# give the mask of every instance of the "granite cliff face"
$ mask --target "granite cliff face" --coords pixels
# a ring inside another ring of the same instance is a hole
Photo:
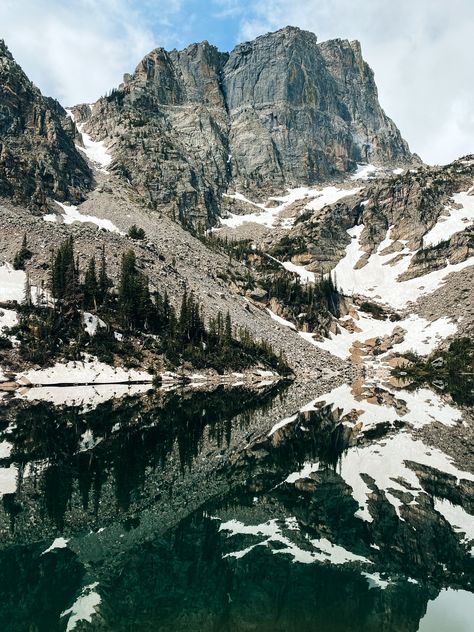
[[[11,55],[3,41],[0,41],[0,196],[11,198],[14,202],[27,205],[32,211],[38,211],[47,207],[49,197],[60,200],[81,201],[84,193],[91,185],[92,175],[87,164],[75,148],[74,142],[76,131],[74,124],[68,119],[64,110],[55,100],[43,97],[39,90],[31,83]]]
[[[398,166],[417,162],[396,127],[380,107],[372,71],[363,60],[359,43],[336,40],[318,44],[314,34],[289,27],[236,47],[230,54],[221,53],[206,42],[195,44],[180,52],[156,49],[144,58],[133,75],[125,75],[123,84],[91,108],[79,107],[73,110],[93,137],[105,141],[115,159],[113,170],[127,179],[152,208],[165,207],[185,221],[212,223],[218,213],[222,193],[228,190],[274,192],[288,187],[340,178],[355,168],[358,162]]]
[[[412,157],[398,130],[380,107],[372,71],[363,60],[359,43],[335,39],[318,45],[315,34],[288,27],[276,33],[260,37],[253,42],[240,45],[232,52],[224,69],[224,85],[230,120],[230,141],[234,182],[251,188],[269,182],[278,187],[319,182],[352,171],[358,162],[370,162],[384,164],[412,162]]]
[[[295,263],[300,263],[317,273],[327,273],[334,268],[343,256],[351,239],[347,231],[358,225],[365,227],[359,237],[363,253],[357,267],[363,268],[372,254],[393,255],[393,264],[410,254],[414,255],[407,270],[400,277],[401,282],[445,267],[447,263],[454,264],[460,263],[472,256],[473,248],[472,226],[469,220],[474,178],[474,157],[465,157],[445,166],[410,170],[402,174],[388,174],[360,184],[353,194],[315,211],[305,206],[289,231],[276,233],[273,242],[282,247]],[[454,231],[449,231],[447,218],[459,208],[460,220]],[[432,241],[428,240],[430,233],[436,226],[440,237]],[[389,237],[390,244],[383,243]]]

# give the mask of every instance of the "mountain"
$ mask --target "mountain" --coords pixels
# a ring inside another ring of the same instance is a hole
[[[33,211],[43,210],[48,207],[48,198],[78,202],[84,200],[84,194],[92,185],[92,174],[88,165],[75,147],[75,128],[65,111],[56,100],[43,97],[39,90],[32,84],[15,61],[4,42],[0,40],[0,195],[11,198],[18,203],[25,204]]]
[[[150,291],[168,299],[178,313],[185,290],[201,305],[205,322],[228,313],[236,332],[244,331],[282,352],[297,375],[339,376],[343,381],[362,369],[361,357],[379,355],[383,367],[389,350],[425,349],[428,353],[454,332],[471,335],[473,321],[470,294],[463,289],[471,283],[474,161],[470,156],[443,167],[425,167],[409,150],[395,126],[380,108],[372,72],[362,59],[358,43],[336,40],[319,44],[313,34],[290,27],[236,47],[229,55],[204,42],[179,52],[156,49],[144,58],[133,75],[125,75],[123,84],[93,105],[78,105],[67,111],[34,88],[4,46],[2,56],[2,142],[0,231],[10,239],[0,241],[0,258],[7,263],[20,260],[38,297],[50,283],[51,250],[73,236],[81,284],[93,256],[98,263],[105,247],[109,275],[117,297],[123,257],[133,247],[142,290],[146,278]],[[0,300],[23,299],[23,276],[12,293],[9,272],[0,267]],[[26,230],[28,237],[26,251],[21,244]]]
[[[230,189],[257,194],[281,191],[286,188],[342,178],[360,163],[372,162],[377,165],[405,166],[420,162],[412,154],[393,122],[385,115],[379,103],[372,70],[363,60],[359,43],[336,39],[319,44],[314,34],[291,26],[236,47],[230,54],[222,53],[206,42],[195,44],[182,51],[155,49],[141,61],[133,75],[125,75],[123,83],[91,108],[82,106],[74,109],[77,118],[92,136],[104,141],[114,157],[113,171],[125,177],[152,208],[165,208],[188,222],[212,224],[219,213],[222,193]]]

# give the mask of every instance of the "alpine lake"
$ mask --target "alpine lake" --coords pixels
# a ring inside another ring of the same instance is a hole
[[[462,410],[450,396],[423,388],[415,391],[363,384],[345,385],[321,393],[321,384],[264,381],[255,387],[242,385],[149,390],[143,385],[118,398],[102,387],[50,389],[46,392],[5,395],[0,402],[0,629],[4,632],[108,631],[317,632],[468,632],[474,630],[474,475],[456,463],[457,449],[463,450],[466,425]]]

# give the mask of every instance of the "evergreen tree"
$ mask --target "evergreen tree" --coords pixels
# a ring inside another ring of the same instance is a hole
[[[76,301],[78,297],[78,289],[76,264],[74,258],[74,248],[73,239],[71,235],[59,248],[57,253],[53,254],[52,261],[50,283],[53,297],[61,301],[70,302]]]
[[[26,232],[23,237],[22,244],[21,248],[16,254],[14,258],[13,266],[15,270],[24,270],[25,266],[25,262],[32,258],[32,253],[28,248]]]
[[[123,325],[128,328],[148,328],[148,324],[154,310],[149,291],[148,278],[139,272],[136,266],[136,257],[133,250],[128,250],[122,257],[120,279],[118,296],[119,304],[119,311]]]
[[[225,346],[229,347],[231,345],[232,341],[232,326],[231,319],[229,311],[227,311],[225,322],[224,339],[223,341]]]
[[[98,284],[97,300],[98,304],[103,304],[106,300],[109,289],[112,285],[112,284],[107,274],[107,266],[105,252],[105,246],[103,243],[102,248],[100,267],[99,273]]]
[[[84,293],[84,304],[85,308],[92,308],[97,309],[97,298],[99,290],[99,283],[97,278],[95,257],[93,255],[89,261],[89,263],[85,275],[83,291]]]

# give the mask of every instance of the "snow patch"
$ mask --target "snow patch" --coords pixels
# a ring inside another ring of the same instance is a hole
[[[101,602],[101,596],[94,590],[98,587],[98,582],[93,583],[84,587],[81,594],[71,607],[61,613],[61,617],[69,615],[66,632],[70,632],[75,629],[75,628],[80,621],[92,622],[92,617],[96,614],[97,608]]]
[[[106,323],[97,316],[87,312],[83,312],[83,323],[85,331],[92,337],[96,335],[98,329],[107,327]]]
[[[72,361],[65,363],[57,363],[52,367],[44,369],[34,370],[29,371],[18,377],[24,377],[33,385],[39,386],[65,384],[69,384],[73,385],[127,383],[136,382],[152,382],[152,377],[148,372],[133,370],[127,370],[121,367],[114,367],[101,362],[90,356],[86,356],[85,361]]]
[[[375,397],[373,391],[369,388],[366,395],[355,395],[351,386],[344,384],[317,398],[312,404],[321,403],[341,410],[343,416],[353,411],[357,411],[361,413],[357,420],[363,422],[363,431],[374,427],[381,422],[393,422],[400,419],[416,429],[436,421],[448,426],[452,426],[462,419],[462,415],[458,409],[445,402],[435,393],[429,389],[423,387],[415,392],[404,391],[392,391],[385,387],[384,392],[393,402],[392,406],[385,402],[381,397],[377,403],[369,402],[367,398]]]
[[[21,270],[14,270],[12,266],[8,263],[6,263],[0,266],[0,301],[16,301],[20,304],[24,299],[26,276],[25,272]]]
[[[355,173],[351,176],[351,180],[355,181],[356,180],[367,180],[371,177],[376,175],[379,170],[378,168],[371,164],[357,164],[357,168]]]
[[[105,219],[101,219],[95,216],[89,215],[84,215],[78,211],[77,206],[64,204],[58,201],[54,201],[64,212],[62,215],[64,224],[69,225],[75,222],[86,223],[91,223],[95,225],[100,229],[119,234],[124,237],[125,233],[119,230],[118,227],[109,220]],[[46,215],[42,218],[45,219]]]
[[[228,218],[221,218],[220,223],[221,227],[236,228],[246,223],[256,223],[267,227],[272,228],[276,225],[280,215],[283,211],[296,202],[308,198],[309,202],[304,208],[310,210],[319,210],[344,198],[354,194],[360,192],[361,188],[345,189],[339,189],[333,186],[329,186],[321,189],[303,187],[292,189],[288,189],[287,195],[280,197],[272,197],[268,200],[279,204],[276,206],[269,207],[265,204],[252,202],[241,193],[237,193],[230,195],[225,193],[224,197],[237,200],[242,201],[258,209],[255,213],[240,215],[229,213]],[[291,228],[294,222],[294,218],[281,218],[281,225],[286,228]]]
[[[474,222],[474,196],[468,194],[468,192],[461,192],[453,196],[454,203],[462,208],[446,207],[446,214],[439,217],[434,227],[425,234],[423,238],[423,246],[426,248],[431,246],[435,246],[441,242],[449,239],[455,234],[473,226]]]
[[[474,516],[470,514],[460,506],[452,503],[445,499],[434,498],[434,507],[437,512],[441,514],[452,527],[454,531],[464,534],[463,541],[468,542],[474,539]]]
[[[370,589],[377,588],[383,590],[387,588],[390,582],[386,580],[382,579],[379,573],[375,572],[376,573],[371,573],[363,572],[362,575],[367,579]]]
[[[82,137],[84,148],[76,144],[76,148],[87,156],[90,161],[103,173],[108,174],[107,167],[112,163],[112,157],[109,153],[104,141],[93,141],[90,135],[83,131],[83,124],[76,123],[77,128]],[[66,110],[71,119],[75,121],[74,113],[70,110]]]
[[[3,335],[5,330],[18,324],[18,320],[17,311],[0,308],[0,334]]]
[[[306,563],[304,564],[319,562],[340,565],[356,562],[366,564],[373,564],[367,558],[353,553],[338,545],[331,542],[325,538],[315,539],[306,538],[305,543],[312,549],[303,549],[282,533],[283,529],[290,531],[300,531],[296,518],[292,517],[282,521],[274,519],[262,524],[254,525],[247,525],[237,520],[231,520],[221,524],[219,530],[229,532],[227,537],[232,537],[236,535],[250,535],[266,537],[263,541],[236,552],[228,553],[223,557],[233,557],[239,559],[258,546],[269,546],[271,542],[280,542],[284,547],[271,550],[273,554],[287,554],[293,557],[293,562]]]
[[[273,435],[276,431],[285,426],[297,420],[298,416],[298,414],[293,415],[293,416],[286,418],[275,424],[269,432],[268,435],[269,436]]]
[[[359,509],[355,515],[368,522],[373,522],[368,506],[368,498],[373,492],[361,477],[362,473],[368,474],[374,481],[378,489],[384,491],[387,499],[393,506],[399,518],[403,519],[400,514],[400,508],[403,504],[399,498],[389,490],[408,492],[416,498],[422,489],[415,472],[405,465],[405,461],[411,461],[434,468],[460,479],[474,480],[474,475],[469,472],[461,471],[455,467],[449,457],[439,450],[425,445],[422,441],[413,439],[409,434],[403,432],[399,434],[388,437],[381,443],[375,444],[362,448],[350,448],[342,458],[339,472],[341,476],[352,489],[354,498],[359,504]],[[406,482],[405,486],[402,481]]]
[[[381,251],[393,242],[389,236],[380,244],[378,251],[370,256],[366,265],[359,269],[353,269],[363,255],[367,255],[361,247],[360,240],[364,225],[358,225],[347,231],[352,238],[351,243],[347,246],[345,257],[341,260],[333,271],[339,287],[347,294],[358,294],[381,301],[397,309],[401,309],[407,306],[409,302],[414,302],[421,296],[431,293],[440,287],[445,279],[450,273],[459,271],[474,264],[474,256],[459,264],[449,264],[444,268],[407,281],[398,281],[399,276],[408,269],[413,253],[406,248],[401,253],[382,255]],[[390,261],[401,254],[406,255],[393,265],[389,265]]]
[[[311,335],[305,334],[304,338],[316,346],[327,351],[340,358],[347,359],[351,357],[351,348],[355,342],[364,342],[369,339],[376,338],[381,338],[392,335],[396,327],[402,328],[405,332],[403,341],[394,345],[389,351],[377,357],[380,361],[388,354],[394,352],[402,353],[410,351],[414,351],[421,355],[428,355],[438,347],[440,342],[457,331],[457,326],[447,318],[441,318],[432,322],[413,314],[402,320],[394,322],[376,319],[363,312],[358,312],[359,319],[353,322],[360,331],[349,332],[344,326],[340,326],[340,332],[336,334],[330,333],[328,338],[321,341],[316,339]],[[339,322],[352,319],[348,317]]]
[[[49,553],[54,550],[59,549],[67,548],[67,545],[69,540],[62,538],[64,537],[60,537],[55,539],[51,545],[44,551],[40,554],[43,555]]]
[[[56,406],[75,406],[79,407],[83,410],[92,410],[102,403],[114,399],[118,399],[127,396],[134,396],[147,392],[150,387],[150,383],[144,384],[107,384],[91,386],[71,386],[67,387],[59,386],[48,386],[24,389],[15,392],[16,396],[29,401],[46,401],[51,403]]]
[[[295,325],[291,322],[282,318],[269,309],[267,307],[266,310],[269,314],[272,319],[273,320],[277,322],[281,325],[287,327],[291,329],[296,330],[296,329]]]
[[[281,262],[281,265],[288,271],[296,273],[300,278],[303,283],[315,283],[315,274],[307,270],[304,266],[300,266],[289,262]]]

